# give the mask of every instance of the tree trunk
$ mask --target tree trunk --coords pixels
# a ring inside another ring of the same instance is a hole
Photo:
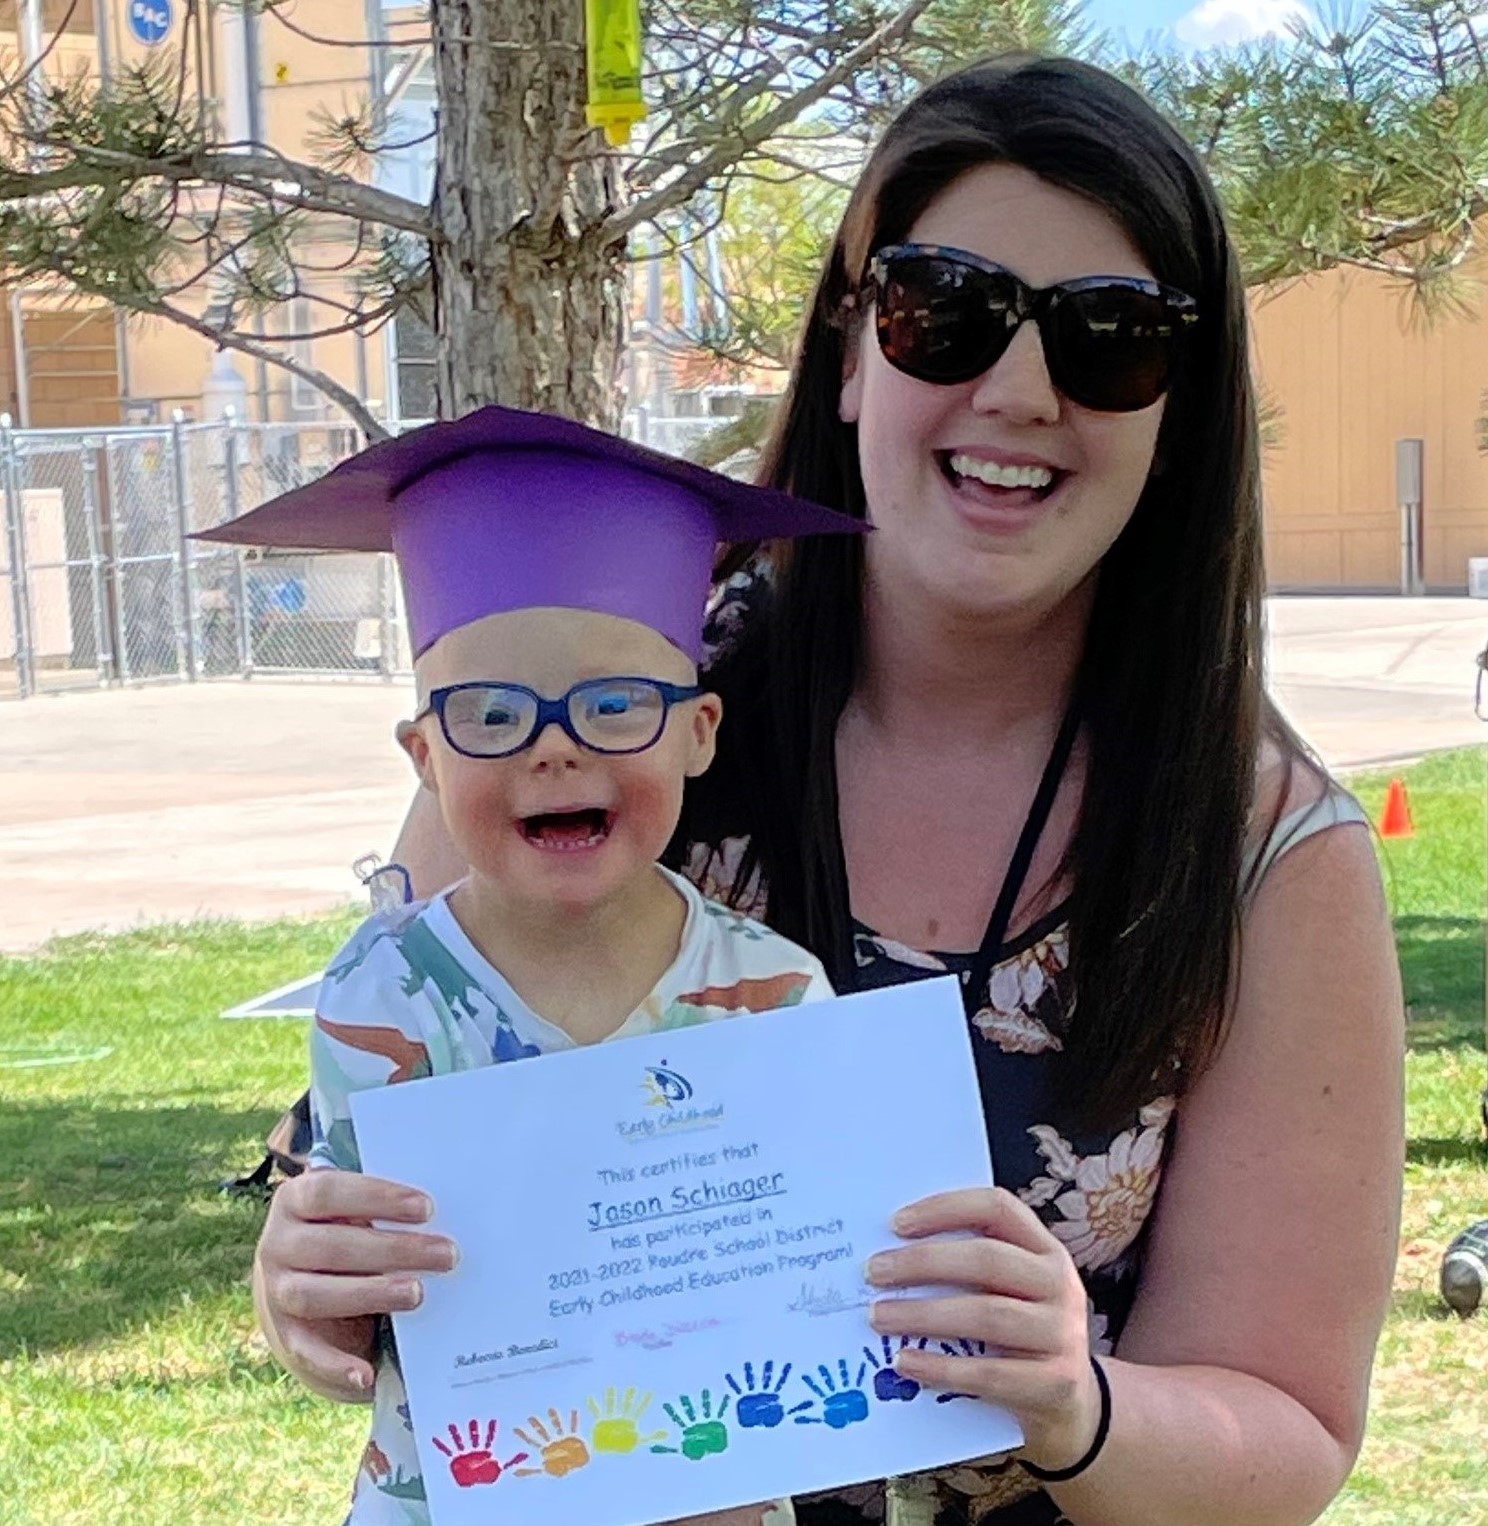
[[[597,231],[621,192],[617,158],[586,125],[583,0],[434,0],[432,15],[439,112],[434,218],[444,240],[433,247],[433,271],[440,413],[449,418],[490,402],[552,411],[608,428],[617,428],[623,404],[621,374],[627,316],[624,243],[601,244]]]

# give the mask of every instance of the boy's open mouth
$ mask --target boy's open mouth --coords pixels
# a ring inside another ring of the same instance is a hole
[[[615,813],[598,808],[585,808],[571,811],[544,813],[521,818],[518,825],[527,841],[546,850],[562,852],[575,851],[596,847],[607,839],[614,826]]]

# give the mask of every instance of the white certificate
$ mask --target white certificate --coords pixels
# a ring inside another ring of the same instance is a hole
[[[1023,1439],[1012,1416],[979,1400],[920,1389],[891,1368],[898,1345],[870,1329],[862,1272],[869,1255],[900,1243],[889,1227],[894,1210],[931,1192],[992,1184],[983,1112],[958,985],[947,977],[354,1094],[351,1103],[364,1169],[427,1190],[437,1208],[430,1227],[459,1243],[462,1260],[452,1275],[428,1278],[422,1307],[393,1317],[432,1517],[436,1525],[632,1526],[944,1465],[1015,1448]]]

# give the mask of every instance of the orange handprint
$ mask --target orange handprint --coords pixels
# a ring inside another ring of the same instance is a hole
[[[587,1465],[591,1459],[587,1446],[578,1432],[579,1416],[577,1409],[571,1411],[566,1429],[557,1408],[549,1408],[547,1425],[537,1416],[529,1417],[528,1430],[514,1426],[515,1435],[531,1449],[540,1453],[542,1467],[516,1469],[518,1477],[546,1473],[554,1477],[561,1477]]]
[[[639,1422],[652,1399],[650,1392],[638,1396],[635,1387],[627,1388],[620,1397],[618,1409],[616,1390],[612,1387],[606,1390],[603,1411],[597,1399],[590,1397],[587,1403],[593,1417],[592,1438],[596,1452],[619,1454],[629,1453],[640,1447],[665,1438],[665,1429],[643,1437],[639,1431]]]

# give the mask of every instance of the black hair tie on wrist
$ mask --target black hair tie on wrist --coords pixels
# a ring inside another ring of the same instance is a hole
[[[1025,1460],[1021,1464],[1024,1470],[1041,1483],[1061,1483],[1071,1480],[1086,1471],[1095,1461],[1103,1449],[1110,1431],[1112,1404],[1108,1379],[1100,1363],[1092,1356],[1090,1361],[1097,1380],[1101,1404],[1099,1421],[1093,1441],[1084,1456],[1072,1466],[1057,1470],[1045,1469]]]

